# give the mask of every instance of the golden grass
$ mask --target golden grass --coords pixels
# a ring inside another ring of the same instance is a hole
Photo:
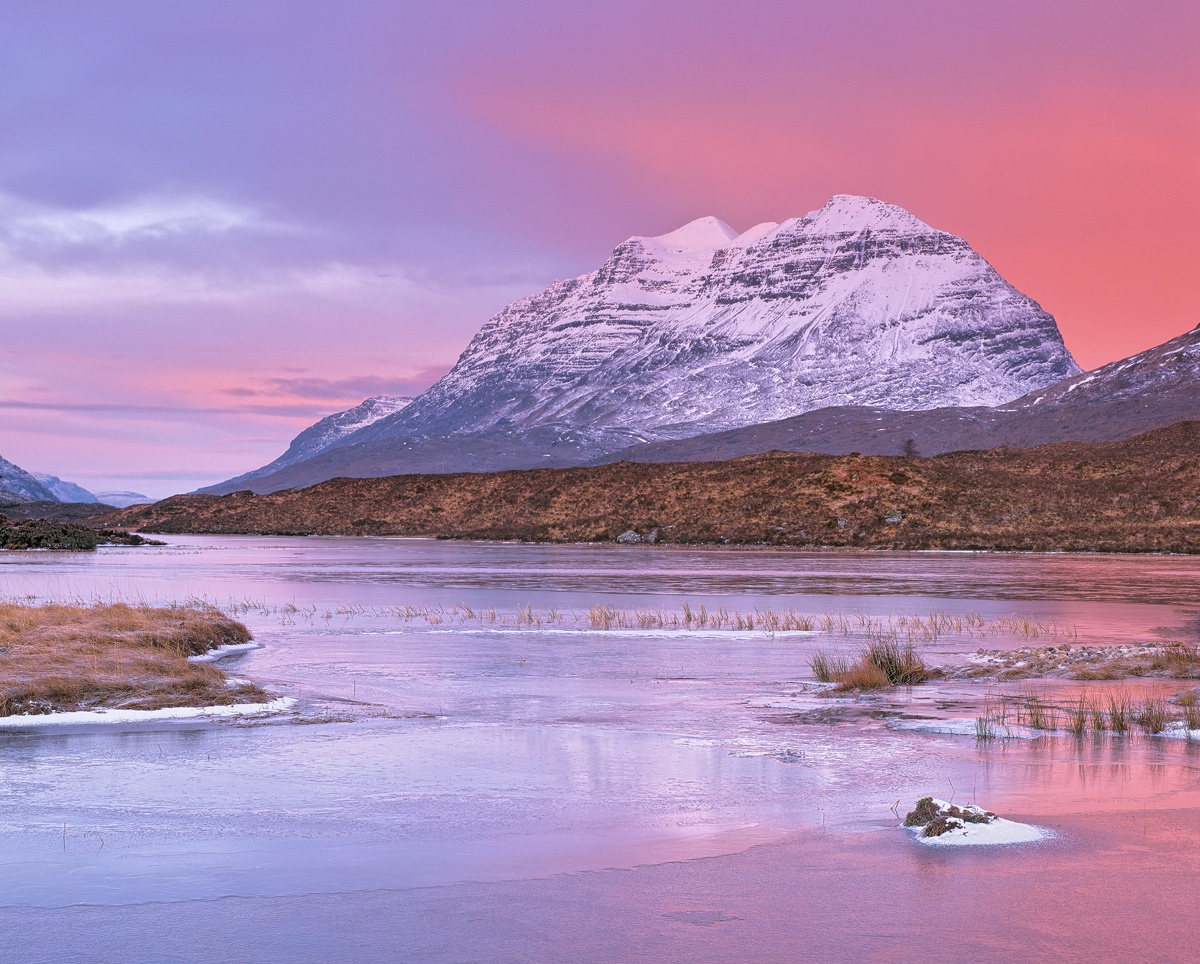
[[[197,606],[160,608],[122,604],[70,605],[29,605],[0,602],[0,716],[109,707],[148,709],[266,701],[266,693],[249,683],[230,687],[223,672],[213,663],[190,663],[187,657],[202,654],[223,645],[248,642],[251,637],[245,626],[213,609]]]

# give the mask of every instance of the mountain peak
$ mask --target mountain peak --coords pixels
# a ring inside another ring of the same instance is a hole
[[[692,221],[675,230],[659,236],[641,239],[655,242],[671,250],[679,252],[710,252],[728,246],[730,242],[738,236],[738,232],[717,217],[707,216]]]
[[[808,228],[829,234],[856,233],[866,229],[929,232],[932,228],[902,207],[867,196],[839,194],[833,196],[823,207],[806,215],[801,219]]]

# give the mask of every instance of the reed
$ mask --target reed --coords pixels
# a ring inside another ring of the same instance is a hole
[[[1068,732],[1077,737],[1083,736],[1086,731],[1089,718],[1089,705],[1085,694],[1081,692],[1076,699],[1067,705],[1065,727]]]
[[[1054,732],[1058,727],[1058,715],[1056,707],[1046,699],[1030,691],[1026,693],[1023,703],[1026,724],[1033,729]]]
[[[1134,717],[1135,721],[1145,733],[1152,735],[1161,733],[1165,730],[1169,720],[1166,700],[1160,696],[1149,696],[1143,699]]]
[[[988,740],[996,738],[998,734],[997,727],[1002,721],[1007,711],[1002,698],[999,702],[1000,708],[999,719],[995,709],[996,703],[990,693],[985,696],[983,713],[975,718],[975,731],[977,740]]]
[[[1126,690],[1113,691],[1108,694],[1108,728],[1112,733],[1123,734],[1129,732],[1132,720],[1133,711],[1132,700]]]
[[[1200,730],[1200,702],[1195,691],[1185,691],[1176,695],[1174,702],[1180,707],[1183,721],[1189,731]]]

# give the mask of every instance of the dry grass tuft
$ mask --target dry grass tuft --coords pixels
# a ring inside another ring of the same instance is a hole
[[[853,662],[845,655],[819,649],[809,658],[809,664],[816,678],[821,682],[835,683],[838,691],[879,689],[897,685],[914,685],[935,677],[939,673],[929,669],[910,643],[901,644],[894,638],[879,637],[873,640],[861,651],[857,660]]]
[[[245,626],[214,610],[198,606],[157,608],[122,604],[33,606],[0,602],[0,716],[111,707],[147,709],[266,701],[266,693],[249,683],[230,688],[223,672],[212,663],[189,663],[188,656],[201,655],[220,646],[248,642],[251,637]]]
[[[840,653],[832,653],[822,649],[817,649],[809,659],[810,668],[818,681],[825,683],[837,682],[850,672],[850,662],[845,655]]]
[[[889,683],[895,685],[914,685],[930,679],[933,675],[924,662],[916,652],[911,642],[901,645],[896,639],[878,638],[869,644],[863,655],[863,660],[877,667],[886,677]]]
[[[1148,734],[1157,734],[1164,731],[1169,721],[1166,700],[1159,696],[1152,696],[1143,700],[1135,718],[1138,725]]]

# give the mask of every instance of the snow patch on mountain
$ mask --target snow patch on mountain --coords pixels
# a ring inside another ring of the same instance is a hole
[[[128,490],[108,490],[95,493],[100,503],[120,508],[136,505],[153,503],[155,500],[141,493]]]
[[[201,492],[239,485],[305,460],[335,446],[344,439],[380,420],[400,412],[413,401],[413,397],[382,395],[369,398],[353,408],[327,416],[303,431],[294,438],[283,455],[260,469],[244,474],[218,486],[202,488]]]

